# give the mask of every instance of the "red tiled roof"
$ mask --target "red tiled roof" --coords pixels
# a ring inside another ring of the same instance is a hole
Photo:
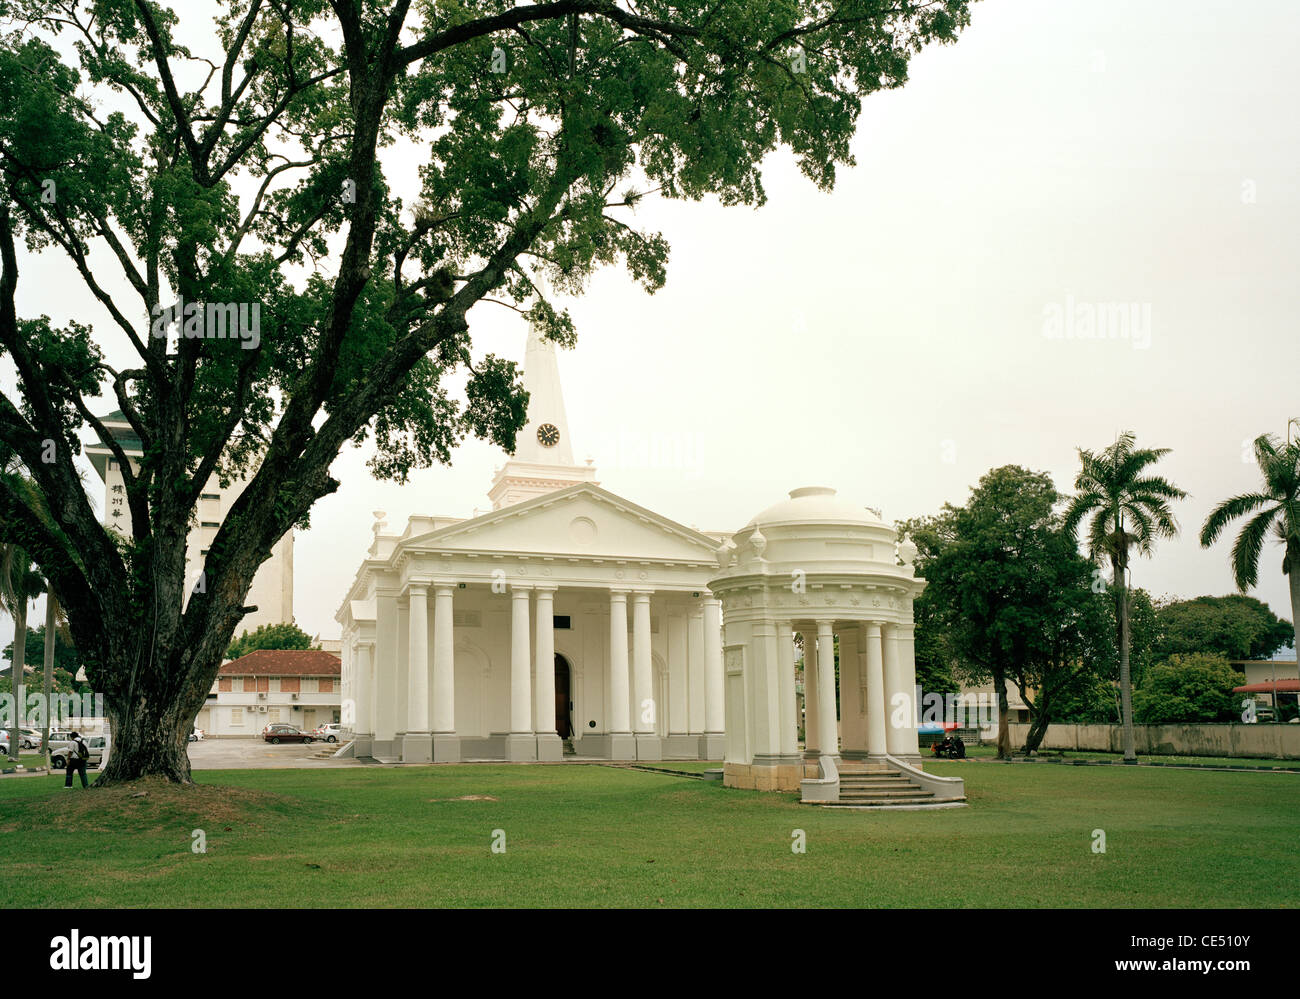
[[[333,653],[315,650],[257,650],[221,666],[218,676],[341,676],[341,659]]]
[[[1292,679],[1284,678],[1277,680],[1239,686],[1233,688],[1233,693],[1262,693],[1281,692],[1300,692],[1300,679]]]

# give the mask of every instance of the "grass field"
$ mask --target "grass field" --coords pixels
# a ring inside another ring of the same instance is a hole
[[[63,791],[60,776],[0,780],[0,894],[10,907],[401,906],[846,906],[1291,907],[1297,903],[1300,776],[1114,767],[1004,766],[972,762],[933,765],[935,772],[965,776],[971,808],[927,812],[840,812],[800,805],[792,795],[737,791],[709,782],[602,766],[468,766],[203,772],[199,788],[133,788]],[[807,853],[790,850],[796,828],[806,832]],[[1106,832],[1106,853],[1092,852],[1095,829]],[[206,853],[192,853],[193,831],[206,835]],[[494,829],[504,832],[505,853],[492,853]]]

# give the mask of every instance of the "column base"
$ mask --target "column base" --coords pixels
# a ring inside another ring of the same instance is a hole
[[[608,757],[611,761],[635,761],[637,757],[637,745],[635,737],[629,733],[613,733],[606,736]]]
[[[867,750],[850,750],[842,749],[840,753],[841,758],[845,760],[866,760],[868,756]]]
[[[661,739],[657,735],[635,734],[636,760],[641,761],[661,761],[663,756]]]
[[[369,734],[354,735],[353,740],[353,754],[354,758],[369,758],[373,756],[373,735]]]
[[[534,733],[511,733],[506,736],[505,755],[507,760],[513,762],[531,762],[537,760],[537,740]]]
[[[556,762],[563,760],[563,743],[557,733],[541,733],[536,736],[536,759],[540,762]]]
[[[683,733],[675,733],[666,737],[662,745],[663,759],[668,760],[694,760],[699,758],[698,753],[700,745],[699,737]]]
[[[398,762],[400,755],[400,740],[392,737],[386,738],[375,737],[372,741],[371,756],[375,759],[385,763]]]
[[[401,744],[402,763],[429,763],[433,761],[432,738],[430,733],[411,732],[403,734]]]
[[[433,761],[438,763],[453,762],[458,762],[462,760],[460,738],[453,734],[434,734],[432,738]]]
[[[723,760],[725,755],[725,734],[715,732],[707,732],[699,737],[699,759],[707,761]]]

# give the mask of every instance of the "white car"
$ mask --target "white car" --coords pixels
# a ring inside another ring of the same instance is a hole
[[[87,762],[87,768],[97,768],[101,767],[109,747],[108,739],[104,736],[82,737],[90,753]],[[53,769],[65,769],[71,742],[54,743],[52,739],[51,750],[51,765]]]
[[[340,725],[336,723],[329,723],[320,726],[313,731],[313,736],[317,739],[330,743],[337,743],[341,735]]]

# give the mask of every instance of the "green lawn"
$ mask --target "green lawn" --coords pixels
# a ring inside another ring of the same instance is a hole
[[[201,788],[180,789],[154,784],[145,797],[131,797],[137,788],[63,791],[60,776],[0,780],[0,894],[10,907],[179,906],[907,906],[1271,907],[1297,904],[1300,776],[1114,767],[1002,766],[970,762],[933,765],[936,772],[965,776],[971,808],[927,812],[837,812],[798,804],[794,795],[736,791],[714,783],[604,766],[492,766],[201,772]],[[806,831],[807,854],[790,851],[795,828]],[[207,854],[190,850],[195,828],[206,832]],[[490,852],[494,829],[505,831],[505,854]],[[1092,852],[1094,829],[1106,831],[1106,854]]]

